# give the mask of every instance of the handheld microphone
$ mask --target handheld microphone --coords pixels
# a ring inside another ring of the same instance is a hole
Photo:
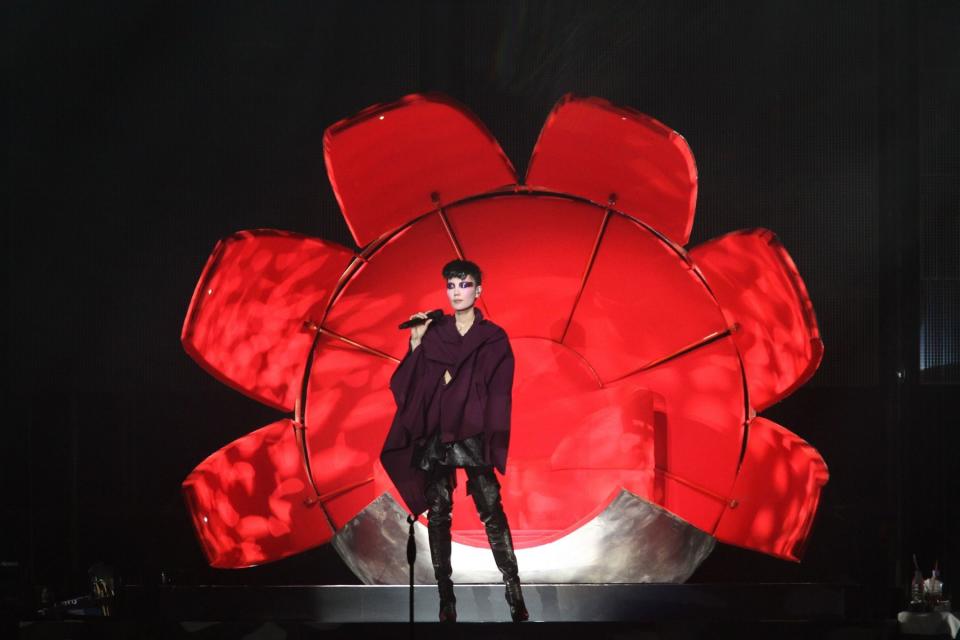
[[[427,318],[416,317],[408,320],[400,324],[398,328],[401,329],[406,329],[423,324],[428,320],[437,320],[443,316],[443,309],[435,309],[427,313]]]

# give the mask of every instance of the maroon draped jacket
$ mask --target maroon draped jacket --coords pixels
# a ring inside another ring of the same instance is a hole
[[[407,353],[392,376],[390,384],[397,406],[397,410],[381,451],[380,460],[412,514],[421,514],[427,507],[425,496],[426,473],[411,465],[414,444],[440,430],[442,443],[457,441],[480,434],[484,436],[484,460],[504,474],[509,443],[514,360],[508,337],[501,327],[484,318],[479,308],[474,307],[475,322],[463,337],[456,328],[454,315],[445,315],[429,324],[418,348]],[[448,369],[452,377],[448,384],[444,384],[444,373]]]

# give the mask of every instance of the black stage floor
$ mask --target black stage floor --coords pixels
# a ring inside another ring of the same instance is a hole
[[[438,603],[436,586],[415,586],[415,625],[409,625],[409,586],[263,586],[126,586],[118,596],[109,618],[21,621],[18,628],[20,638],[284,638],[431,637],[584,638],[590,640],[630,638],[898,638],[895,617],[902,594],[897,590],[870,590],[853,584],[525,584],[523,589],[531,620],[522,624],[511,623],[502,585],[457,585],[458,624],[436,624]]]

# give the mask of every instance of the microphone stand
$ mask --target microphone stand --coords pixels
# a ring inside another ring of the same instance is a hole
[[[416,558],[416,550],[414,526],[417,519],[412,513],[406,517],[409,525],[407,548],[407,559],[409,566],[409,622],[410,638],[414,638],[414,566]]]

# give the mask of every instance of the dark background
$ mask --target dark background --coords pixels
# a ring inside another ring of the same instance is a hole
[[[821,452],[832,472],[803,563],[794,564],[720,544],[691,581],[837,581],[889,586],[908,582],[914,551],[927,571],[938,558],[948,587],[960,577],[957,500],[958,421],[947,406],[960,390],[960,115],[960,4],[954,1],[696,2],[312,2],[308,3],[14,2],[6,4],[6,328],[0,560],[33,592],[47,584],[62,598],[86,592],[86,569],[97,560],[113,566],[130,582],[159,583],[161,570],[180,582],[357,583],[330,546],[261,568],[232,572],[207,569],[180,496],[180,480],[210,452],[278,415],[218,383],[187,357],[179,343],[180,328],[197,278],[215,241],[239,229],[267,227],[297,231],[353,245],[326,178],[321,145],[325,127],[370,105],[424,90],[441,90],[462,102],[486,122],[522,176],[544,118],[559,96],[570,91],[603,97],[649,114],[686,136],[698,162],[701,190],[691,246],[733,229],[762,225],[776,232],[793,257],[810,291],[825,344],[825,361],[808,385],[763,414],[800,434]]]

